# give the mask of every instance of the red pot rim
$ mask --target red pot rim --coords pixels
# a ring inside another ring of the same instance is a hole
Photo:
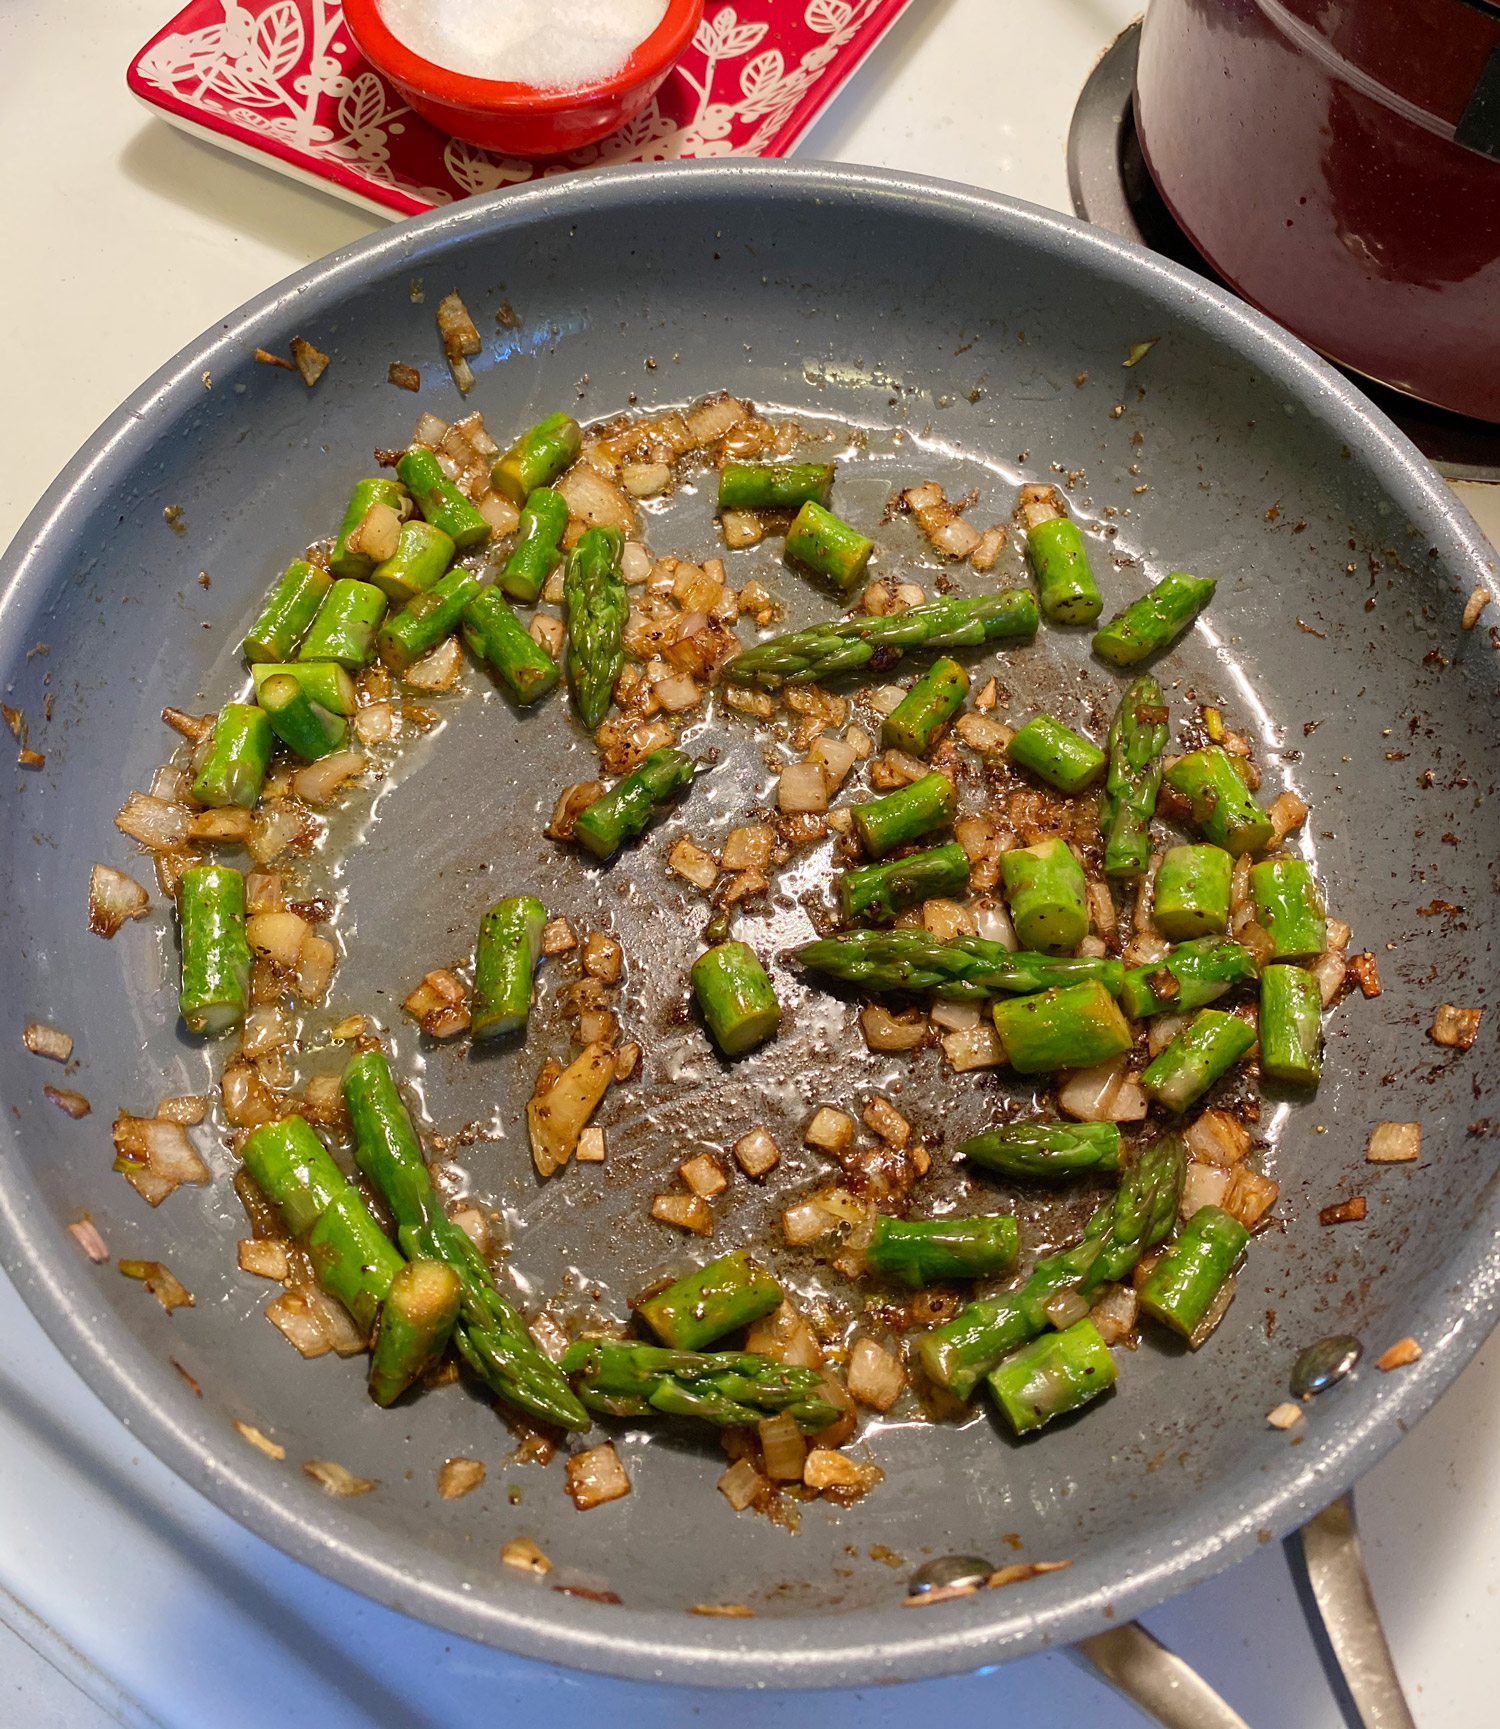
[[[344,18],[362,53],[380,72],[432,99],[473,110],[538,115],[566,112],[591,102],[621,96],[672,65],[690,43],[701,18],[704,0],[669,0],[660,25],[632,53],[622,68],[608,77],[563,90],[546,90],[519,82],[476,78],[438,65],[413,52],[393,34],[379,13],[378,0],[344,0]]]

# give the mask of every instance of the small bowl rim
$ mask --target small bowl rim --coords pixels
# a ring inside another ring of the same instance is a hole
[[[378,0],[344,0],[344,18],[358,45],[375,68],[433,100],[474,110],[539,114],[565,113],[602,98],[622,95],[674,64],[690,43],[702,15],[704,0],[668,0],[660,25],[633,51],[619,72],[581,85],[554,90],[515,81],[484,79],[443,67],[415,53],[393,33],[380,13]]]

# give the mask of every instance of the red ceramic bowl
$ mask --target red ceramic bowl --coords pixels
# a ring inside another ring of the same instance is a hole
[[[417,55],[394,36],[380,16],[376,0],[344,0],[344,18],[363,56],[399,89],[415,112],[446,133],[494,152],[530,158],[557,156],[593,143],[621,126],[645,106],[690,43],[702,17],[704,0],[669,0],[661,23],[619,72],[607,78],[564,91],[543,90],[525,84],[472,77],[443,68]]]

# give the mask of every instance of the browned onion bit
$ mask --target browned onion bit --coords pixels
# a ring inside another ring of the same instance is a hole
[[[259,363],[270,365],[292,371],[298,370],[293,362],[257,346],[254,352],[254,360]]]
[[[336,1461],[320,1459],[305,1461],[302,1470],[329,1494],[336,1497],[351,1497],[371,1492],[379,1486],[378,1481],[358,1476]]]
[[[109,1257],[107,1245],[89,1215],[85,1214],[67,1227],[69,1233],[81,1247],[92,1262],[102,1265]]]
[[[138,1280],[154,1295],[168,1313],[179,1307],[195,1306],[195,1298],[161,1261],[122,1259],[117,1264],[119,1270],[124,1276]]]
[[[300,336],[294,336],[289,344],[296,369],[300,374],[305,385],[310,388],[317,382],[330,363],[330,356],[322,352]]]
[[[1319,1213],[1319,1224],[1325,1226],[1330,1226],[1342,1223],[1363,1221],[1367,1213],[1367,1205],[1365,1197],[1357,1196],[1322,1208]]]
[[[48,1100],[63,1110],[66,1115],[77,1120],[91,1113],[91,1105],[87,1097],[76,1091],[69,1089],[60,1089],[49,1085],[43,1088],[44,1095]]]
[[[391,384],[407,390],[415,392],[420,390],[420,373],[417,368],[398,362],[392,362],[388,369],[388,380]]]

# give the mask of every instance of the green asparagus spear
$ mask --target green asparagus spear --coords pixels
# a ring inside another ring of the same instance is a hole
[[[578,423],[567,414],[558,411],[525,431],[494,464],[491,473],[491,484],[520,507],[536,489],[550,486],[576,458],[582,446],[582,434]]]
[[[985,1000],[1002,993],[1022,995],[1096,979],[1115,995],[1122,989],[1125,970],[1120,962],[1111,958],[1061,957],[1026,952],[1014,953],[1001,944],[981,938],[965,936],[943,942],[919,930],[872,931],[860,930],[806,944],[795,953],[801,964],[845,982],[876,991],[930,992],[948,1000]]]
[[[1104,844],[1104,872],[1111,878],[1135,878],[1144,874],[1151,858],[1150,827],[1162,779],[1162,756],[1167,740],[1168,709],[1158,681],[1148,675],[1136,679],[1125,691],[1108,733],[1109,766],[1100,813],[1100,829]]]
[[[1250,1235],[1238,1220],[1218,1207],[1210,1205],[1197,1210],[1179,1235],[1154,1266],[1139,1290],[1140,1308],[1190,1341],[1243,1254]]]
[[[1234,986],[1255,983],[1260,974],[1255,959],[1241,944],[1222,938],[1202,937],[1178,945],[1160,962],[1127,971],[1120,999],[1124,1012],[1134,1020],[1165,1011],[1188,1015],[1218,999]]]
[[[886,862],[859,867],[842,873],[838,887],[844,922],[889,923],[903,908],[930,899],[961,895],[967,891],[970,871],[969,861],[960,843],[951,842],[941,847]]]
[[[372,568],[368,581],[384,593],[390,606],[400,607],[417,594],[426,591],[445,575],[457,551],[453,541],[443,530],[428,522],[415,519],[403,524],[395,553]]]
[[[459,627],[466,607],[482,590],[479,576],[460,565],[454,567],[428,590],[413,597],[400,611],[389,617],[378,633],[377,644],[381,662],[398,676],[405,674],[409,667]]]
[[[257,802],[274,746],[274,738],[269,718],[259,706],[230,702],[221,709],[215,723],[208,751],[192,783],[192,795],[199,803],[212,808],[235,807],[251,810]]]
[[[1107,1390],[1114,1383],[1117,1373],[1113,1358],[1092,1321],[1085,1317],[1064,1330],[1035,1340],[991,1371],[987,1381],[998,1406],[1018,1436],[1035,1430],[1059,1416],[1076,1411]]]
[[[738,1057],[776,1034],[780,1021],[780,1007],[768,976],[754,951],[742,942],[728,941],[710,948],[698,957],[691,970],[691,981],[699,1007],[716,1045],[726,1057]]]
[[[277,1206],[291,1234],[305,1243],[320,1284],[343,1303],[361,1329],[368,1333],[397,1273],[405,1266],[401,1255],[382,1232],[360,1196],[337,1167],[304,1118],[296,1115],[258,1126],[246,1139],[241,1153],[246,1168],[269,1199]]]
[[[996,1001],[990,1011],[1010,1065],[1019,1073],[1036,1073],[1095,1066],[1131,1049],[1134,1041],[1131,1030],[1113,997],[1101,982],[1094,980],[1065,988],[1048,990],[1039,994]]]
[[[350,1187],[348,1181],[304,1117],[293,1115],[259,1126],[248,1135],[240,1152],[244,1165],[269,1200],[278,1208],[289,1232],[295,1239],[303,1239],[330,1205]]]
[[[1209,841],[1236,856],[1265,847],[1273,832],[1271,820],[1251,795],[1228,754],[1216,745],[1180,757],[1164,774],[1167,784],[1191,802],[1193,818]]]
[[[623,665],[623,628],[629,613],[629,602],[620,567],[625,538],[618,529],[592,528],[585,531],[568,557],[564,580],[564,595],[568,611],[568,677],[581,720],[591,730],[600,725],[608,709],[614,685]]]
[[[244,639],[243,652],[252,663],[283,661],[291,654],[312,622],[333,581],[329,573],[304,559],[294,559],[270,594],[261,613]]]
[[[560,555],[560,543],[567,526],[568,508],[563,496],[549,487],[537,487],[530,492],[521,510],[514,546],[500,577],[500,587],[510,596],[525,603],[536,602]]]
[[[333,661],[352,673],[360,671],[370,660],[377,631],[387,612],[387,600],[382,591],[371,584],[343,578],[332,585],[298,651],[300,662]]]
[[[306,1247],[320,1284],[348,1308],[360,1330],[369,1336],[393,1278],[404,1264],[402,1256],[381,1230],[356,1188],[349,1184],[324,1210],[307,1234]]]
[[[1094,781],[1105,765],[1106,757],[1094,744],[1050,716],[1043,714],[1034,717],[1013,735],[1007,748],[1009,762],[1032,772],[1066,794],[1079,794]]]
[[[1103,659],[1118,667],[1131,666],[1169,645],[1210,601],[1217,583],[1175,571],[1153,587],[1148,593],[1119,612],[1093,636],[1093,649]]]
[[[1174,1112],[1182,1113],[1256,1044],[1256,1029],[1235,1015],[1204,1008],[1144,1070],[1140,1084],[1149,1095]]]
[[[265,680],[258,693],[261,705],[276,736],[304,761],[311,761],[343,747],[348,735],[348,724],[342,715],[334,713],[314,702],[295,678],[282,673]]]
[[[387,1408],[415,1381],[441,1358],[450,1340],[461,1306],[462,1284],[456,1272],[443,1261],[420,1259],[405,1264],[394,1276],[381,1313],[379,1330],[373,1348],[369,1376],[369,1390],[376,1404]]]
[[[582,812],[575,822],[575,837],[599,859],[608,859],[626,840],[640,834],[657,808],[691,781],[695,766],[694,759],[669,746],[653,751],[640,766]]]
[[[973,1302],[954,1319],[923,1335],[919,1344],[919,1358],[930,1380],[966,1400],[980,1381],[1008,1355],[1043,1332],[1050,1324],[1044,1308],[1056,1295],[1076,1287],[1097,1256],[1113,1215],[1113,1204],[1106,1204],[1094,1213],[1079,1244],[1041,1259],[1020,1286],[997,1297]]]
[[[953,781],[941,773],[934,772],[881,797],[852,807],[853,825],[866,852],[877,859],[952,821],[957,812],[957,797]]]
[[[1223,848],[1207,844],[1173,846],[1164,853],[1153,887],[1153,918],[1161,933],[1174,942],[1210,936],[1222,936],[1227,926],[1230,909],[1233,860]]]
[[[435,455],[425,447],[413,445],[397,463],[397,473],[413,495],[424,518],[449,536],[458,550],[463,551],[487,541],[493,531],[489,522],[444,473]]]
[[[717,1259],[638,1305],[636,1312],[667,1346],[682,1351],[698,1351],[733,1331],[751,1324],[779,1306],[783,1297],[780,1285],[751,1260],[743,1249]]]
[[[1317,979],[1303,969],[1286,963],[1266,967],[1261,979],[1259,1026],[1261,1047],[1260,1062],[1262,1073],[1278,1080],[1303,1085],[1316,1085],[1321,1071],[1321,992]]]
[[[291,677],[303,690],[311,702],[331,713],[346,717],[353,715],[357,706],[357,691],[353,680],[345,670],[334,661],[321,662],[257,663],[251,668],[257,702],[261,701],[265,685],[272,678],[283,676]]]
[[[864,1256],[869,1266],[915,1289],[943,1280],[1000,1274],[1014,1262],[1020,1237],[1016,1218],[1007,1215],[910,1221],[879,1215]]]
[[[570,1346],[560,1365],[573,1380],[580,1397],[587,1407],[614,1416],[646,1416],[657,1412],[698,1418],[719,1427],[750,1427],[764,1417],[786,1411],[806,1434],[815,1434],[835,1421],[839,1413],[823,1394],[818,1370],[790,1367],[763,1356],[744,1352],[705,1353],[668,1349],[627,1340],[582,1338]]]
[[[1074,521],[1061,514],[1030,527],[1027,532],[1027,549],[1037,581],[1041,610],[1052,622],[1064,625],[1085,625],[1097,618],[1102,610],[1102,599],[1091,572],[1082,536]]]
[[[463,1288],[460,1316],[453,1339],[464,1359],[500,1398],[543,1422],[567,1429],[587,1429],[590,1420],[562,1375],[533,1341],[520,1314],[494,1287],[487,1264],[469,1237],[448,1219],[433,1188],[411,1120],[397,1092],[384,1056],[376,1050],[356,1054],[344,1072],[343,1089],[354,1136],[356,1160],[382,1195],[397,1225],[400,1245],[407,1258],[444,1260],[457,1273]]]
[[[481,589],[466,604],[461,615],[461,632],[471,651],[490,666],[519,704],[530,705],[558,683],[559,668],[549,652],[529,635],[496,585]]]
[[[349,538],[362,523],[373,505],[381,504],[400,514],[409,495],[406,486],[382,477],[373,477],[356,482],[342,522],[340,532],[330,554],[329,567],[337,578],[364,581],[376,562],[369,554],[350,550],[347,544]]]
[[[1125,1164],[1111,1212],[1108,1229],[1101,1236],[1099,1251],[1082,1276],[1078,1292],[1087,1299],[1103,1284],[1125,1278],[1144,1254],[1167,1239],[1175,1223],[1186,1174],[1187,1152],[1181,1136],[1169,1132],[1139,1147]]]
[[[823,505],[835,474],[834,464],[798,464],[784,462],[764,464],[729,463],[719,472],[718,511],[771,511],[796,510],[809,501]]]
[[[950,596],[894,614],[861,616],[781,635],[742,652],[723,667],[724,676],[731,682],[745,684],[756,682],[768,687],[826,679],[873,663],[880,670],[888,670],[908,649],[979,646],[989,642],[1033,637],[1039,624],[1035,598],[1027,589],[1011,589],[973,598]]]
[[[785,548],[787,558],[831,582],[840,590],[848,590],[863,574],[875,550],[873,542],[834,515],[815,500],[810,499],[802,504],[787,533]]]
[[[538,898],[528,895],[503,899],[488,910],[481,922],[475,957],[471,1028],[473,1037],[482,1040],[507,1034],[525,1026],[530,1011],[534,970],[540,955],[542,930],[546,922],[546,911]]]
[[[1310,868],[1301,858],[1281,857],[1260,862],[1249,870],[1249,888],[1258,923],[1268,932],[1272,942],[1271,961],[1312,961],[1326,951],[1326,909]]]
[[[1115,1171],[1120,1163],[1120,1133],[1117,1125],[1109,1122],[1048,1122],[1032,1121],[1005,1125],[965,1140],[957,1150],[962,1157],[983,1168],[1010,1177],[1033,1178],[1069,1177],[1083,1170]]]
[[[1086,877],[1065,840],[1053,838],[1028,848],[1013,849],[1000,855],[1001,873],[1017,938],[1026,948],[1042,950],[1072,950],[1088,934],[1089,920]]]
[[[178,882],[177,903],[181,937],[182,969],[179,1008],[189,1031],[214,1037],[241,1023],[247,1005],[251,955],[245,933],[245,890],[243,874],[227,866],[200,865],[183,869]]]
[[[925,756],[937,733],[956,713],[969,689],[969,678],[963,668],[950,658],[941,657],[916,680],[897,707],[886,717],[882,726],[881,741],[884,748],[901,750],[917,758]]]

